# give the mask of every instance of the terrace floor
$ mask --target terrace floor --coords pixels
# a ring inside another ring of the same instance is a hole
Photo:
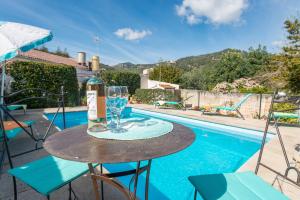
[[[253,119],[242,120],[237,118],[221,116],[203,115],[198,111],[187,111],[167,109],[156,109],[153,105],[135,104],[131,107],[185,117],[186,117],[218,123],[259,130],[263,130],[265,125],[265,121]],[[263,162],[275,167],[277,170],[281,171],[285,168],[284,163],[284,159],[282,155],[277,137],[275,137],[266,145]],[[263,168],[260,168],[259,175],[265,180],[281,190],[292,199],[299,199],[300,193],[300,188],[292,185],[289,183],[276,178],[276,176]],[[43,110],[29,110],[25,116],[20,112],[15,112],[14,115],[20,120],[31,119],[37,122],[34,126],[34,132],[38,134],[42,134],[46,132],[46,127],[50,123],[43,116]],[[292,127],[280,127],[290,160],[292,160],[293,150],[294,145],[300,142],[300,128]],[[85,175],[73,182],[73,187],[80,200],[81,199],[93,199],[94,195],[91,182],[89,175]],[[5,173],[0,175],[0,199],[6,200],[13,199],[13,195],[12,178],[7,174]],[[34,146],[33,142],[24,134],[22,134],[10,142],[10,146],[13,152],[18,152]],[[33,199],[37,200],[46,198],[40,195],[21,182],[18,182],[19,199]],[[49,154],[43,149],[14,159],[15,167],[42,157]],[[123,199],[120,193],[108,185],[105,185],[105,195],[106,199]],[[254,171],[258,154],[256,154],[246,162],[239,170],[240,171],[250,170]],[[51,195],[51,199],[68,199],[67,187],[63,187]],[[84,110],[84,107],[66,109],[70,111]],[[4,172],[9,168],[7,161],[4,164]],[[50,134],[52,134],[58,131],[53,127]],[[54,109],[47,109],[47,113],[56,110]],[[272,126],[269,131],[276,132]]]

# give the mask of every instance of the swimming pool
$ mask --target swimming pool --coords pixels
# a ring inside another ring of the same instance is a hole
[[[257,131],[244,129],[191,119],[147,111],[136,109],[128,109],[124,115],[127,117],[138,116],[150,116],[178,123],[192,128],[196,135],[196,139],[194,143],[186,149],[175,154],[153,160],[151,170],[149,190],[149,199],[192,199],[193,195],[193,188],[186,178],[191,175],[218,173],[234,172],[254,154],[260,148],[260,140],[262,133]],[[66,125],[69,127],[87,123],[87,115],[85,110],[80,112],[72,112],[66,113]],[[136,163],[124,163],[120,164],[108,164],[104,165],[108,170],[113,172],[130,168],[136,167]],[[144,190],[145,176],[143,175],[139,180],[138,196],[143,198]],[[60,114],[56,120],[55,125],[62,129],[62,115]],[[122,177],[118,179],[125,184],[129,183],[130,177]],[[48,114],[44,115],[51,120],[55,114]]]

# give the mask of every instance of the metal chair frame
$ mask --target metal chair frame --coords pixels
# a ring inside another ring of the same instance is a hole
[[[277,119],[274,116],[274,103],[294,103],[295,105],[299,105],[300,105],[300,96],[297,96],[287,97],[283,99],[278,95],[278,90],[275,91],[273,95],[269,111],[268,117],[265,128],[262,140],[262,142],[256,167],[255,172],[255,174],[257,174],[260,166],[261,166],[271,171],[277,175],[277,176],[281,177],[298,186],[300,186],[300,170],[295,167],[291,166],[290,162],[287,155],[286,149],[284,145],[282,134],[281,135]],[[276,130],[276,134],[278,137],[280,144],[284,157],[287,167],[284,174],[263,163],[262,162],[262,158],[266,141],[269,126],[272,119],[274,120],[274,125]],[[293,180],[288,177],[288,175],[291,170],[295,171],[297,175],[297,179]],[[299,106],[298,107],[298,108],[293,109],[289,109],[277,111],[275,112],[280,112],[295,111],[300,109]]]
[[[19,103],[27,100],[38,99],[44,99],[58,102],[58,108],[46,131],[46,132],[42,138],[37,138],[24,127],[22,125],[16,118],[12,116],[6,108],[7,105],[0,105],[0,127],[3,131],[3,146],[4,146],[1,158],[2,161],[4,161],[5,151],[7,156],[10,168],[13,169],[14,167],[12,159],[13,158],[44,148],[42,146],[38,147],[39,142],[43,143],[46,139],[49,133],[60,110],[62,108],[63,118],[63,128],[66,129],[65,108],[65,96],[66,92],[64,90],[64,86],[61,86],[61,93],[59,94],[46,93],[46,91],[38,88],[34,88],[22,90],[9,95],[4,98],[13,96],[29,90],[37,90],[43,92],[42,97],[28,97],[17,101],[10,104],[14,104]],[[9,147],[9,140],[6,134],[4,127],[4,120],[7,115],[10,118],[19,125],[19,126],[31,139],[35,141],[35,149],[34,149],[17,154],[13,155],[12,156]],[[72,188],[71,182],[68,183],[69,187],[69,199],[71,200],[73,193],[74,199],[78,199],[78,198]],[[13,176],[14,199],[17,200],[17,190],[16,177]],[[58,97],[58,100],[54,100],[50,98],[51,96]],[[46,195],[47,199],[50,199],[50,195]],[[0,167],[2,165],[0,162]],[[1,172],[2,167],[0,171]]]

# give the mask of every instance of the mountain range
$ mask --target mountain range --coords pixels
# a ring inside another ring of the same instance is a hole
[[[223,53],[228,51],[232,49],[224,49],[224,50],[211,53],[194,56],[191,56],[180,58],[175,61],[163,61],[164,63],[168,63],[176,65],[176,66],[185,68],[188,67],[204,67],[208,65],[211,65],[218,61]],[[158,64],[157,63],[151,64],[136,64],[129,62],[123,62],[125,63],[121,63],[111,66],[105,65],[104,68],[116,68],[114,69],[122,68],[126,69],[137,68],[142,69],[154,67]]]

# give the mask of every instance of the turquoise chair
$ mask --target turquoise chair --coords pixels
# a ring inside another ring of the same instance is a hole
[[[232,106],[221,106],[215,107],[216,111],[224,110],[227,111],[237,112],[237,113],[244,121],[245,119],[244,117],[239,110],[243,103],[245,103],[252,94],[247,94],[247,95],[243,97],[240,101]],[[203,111],[203,114],[205,114],[205,111]]]
[[[9,140],[14,138],[20,134],[22,133],[22,128],[19,127],[11,130],[6,131],[6,135]],[[32,125],[36,122],[31,120],[25,120],[27,121],[23,121],[30,129],[31,130],[31,134],[33,134],[32,127]],[[1,130],[0,133],[0,141],[2,140],[1,138],[3,138],[3,134]]]
[[[187,177],[191,183],[195,188],[194,199],[198,198],[197,197],[197,192],[205,200],[235,200],[239,199],[244,200],[257,200],[255,199],[264,200],[286,200],[290,199],[278,191],[259,177],[252,172],[241,172],[239,173],[233,173],[217,174],[203,175],[193,176]]]
[[[26,164],[12,169],[8,170],[8,173],[19,180],[23,182],[32,188],[39,193],[47,197],[47,199],[50,199],[50,194],[56,190],[66,185],[69,185],[69,199],[71,199],[73,193],[75,200],[77,198],[71,186],[71,182],[76,179],[88,172],[88,164],[79,162],[65,160],[57,157],[51,156],[47,156],[43,158]],[[15,188],[15,195],[17,195],[17,188]],[[94,164],[93,166],[95,167],[98,165]]]

